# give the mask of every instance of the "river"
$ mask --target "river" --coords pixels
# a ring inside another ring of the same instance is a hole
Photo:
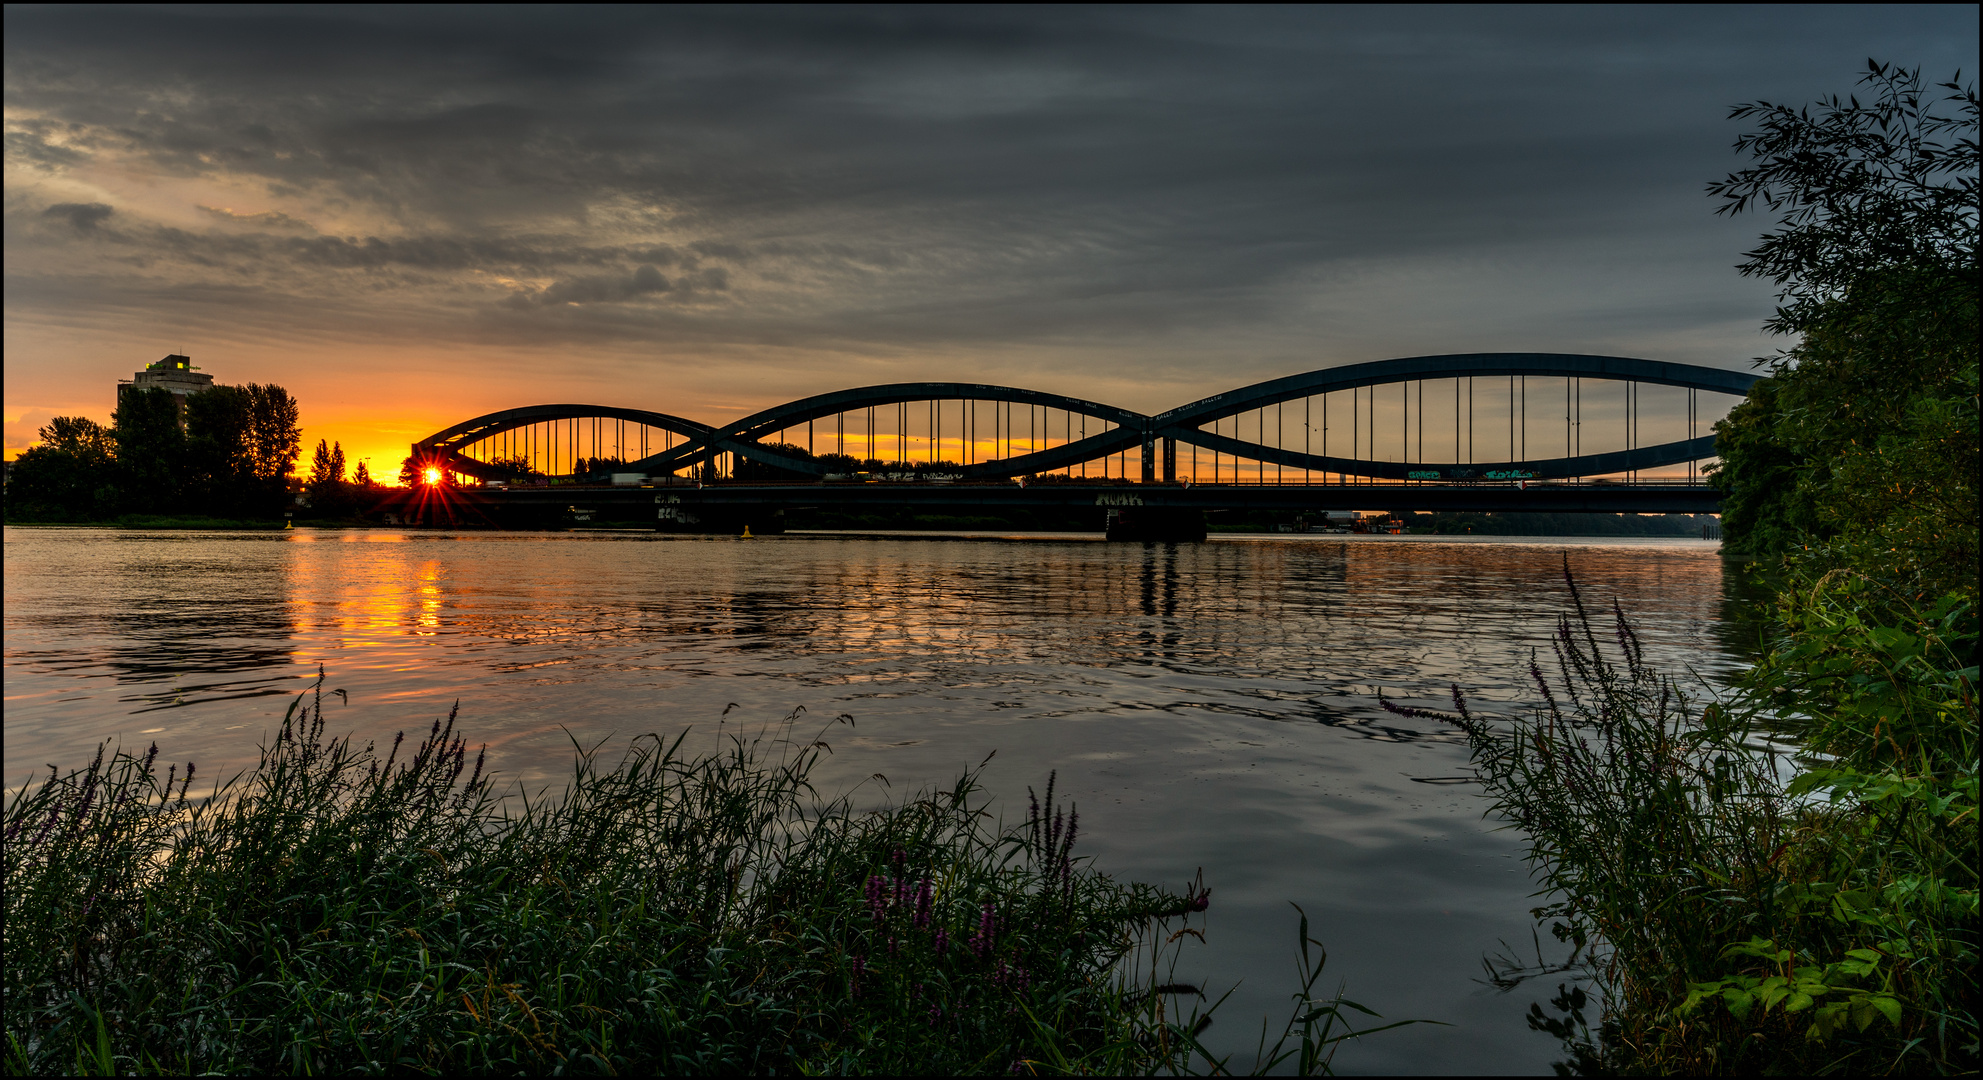
[[[1081,848],[1114,874],[1179,886],[1202,867],[1212,894],[1207,945],[1191,943],[1179,975],[1235,992],[1206,1037],[1248,1061],[1264,1014],[1283,1018],[1294,978],[1295,902],[1330,951],[1325,983],[1391,1018],[1442,1020],[1348,1044],[1335,1065],[1351,1072],[1547,1072],[1561,1047],[1522,1021],[1555,981],[1499,994],[1481,982],[1484,953],[1531,942],[1532,887],[1517,836],[1484,817],[1462,738],[1445,725],[1382,712],[1377,689],[1404,703],[1441,708],[1453,682],[1489,710],[1526,701],[1526,658],[1566,608],[1563,557],[1596,603],[1618,601],[1637,622],[1653,662],[1710,678],[1734,665],[1718,543],[1682,540],[1294,536],[1230,537],[1183,545],[1108,543],[1095,536],[790,535],[750,540],[629,533],[463,533],[377,530],[216,533],[8,527],[5,532],[5,769],[13,790],[36,769],[85,765],[101,739],[199,764],[202,779],[241,769],[320,664],[349,700],[327,706],[333,724],[379,740],[426,726],[458,699],[471,745],[487,742],[495,769],[534,786],[560,780],[574,744],[692,728],[687,746],[713,746],[719,730],[751,732],[803,706],[805,723],[853,716],[832,730],[822,786],[875,802],[948,781],[994,752],[983,779],[1009,820],[1052,769],[1081,811]]]

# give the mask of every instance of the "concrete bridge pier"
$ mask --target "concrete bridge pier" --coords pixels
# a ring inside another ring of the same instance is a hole
[[[1113,541],[1199,542],[1206,540],[1207,530],[1203,511],[1195,508],[1136,506],[1109,508],[1106,527],[1107,539]]]

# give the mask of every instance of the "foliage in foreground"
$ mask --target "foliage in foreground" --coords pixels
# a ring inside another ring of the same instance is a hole
[[[1638,637],[1621,612],[1603,644],[1571,582],[1574,613],[1558,624],[1553,674],[1530,665],[1541,706],[1533,716],[1503,726],[1470,714],[1457,686],[1453,697],[1496,811],[1525,831],[1550,901],[1534,914],[1586,955],[1605,1002],[1600,1038],[1535,1013],[1532,1023],[1570,1037],[1582,1067],[1659,1072],[1974,1072],[1978,1055],[1976,613],[1955,595],[1896,626],[1861,619],[1863,581],[1836,575],[1789,601],[1790,632],[1734,695],[1705,705],[1644,662]],[[1766,738],[1787,730],[1803,739],[1798,772]]]
[[[450,720],[410,748],[397,739],[385,755],[326,736],[320,696],[291,715],[255,770],[194,798],[192,771],[121,753],[22,790],[8,807],[5,850],[6,1052],[9,1073],[434,1071],[755,1072],[1222,1071],[1194,1039],[1209,1020],[1196,988],[1163,980],[1210,894],[1118,884],[1071,854],[1079,822],[1047,793],[1019,827],[990,829],[970,773],[951,789],[872,813],[817,796],[807,778],[826,744],[791,740],[792,725],[701,758],[645,737],[611,770],[582,753],[562,799],[497,798]],[[1283,1037],[1260,1062],[1326,1072],[1334,1047],[1359,1033],[1344,1023],[1357,1004],[1311,994],[1321,969],[1302,919],[1302,986]]]

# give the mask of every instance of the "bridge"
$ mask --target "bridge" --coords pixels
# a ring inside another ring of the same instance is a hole
[[[977,383],[920,382],[861,387],[792,400],[718,427],[656,411],[599,405],[547,404],[503,410],[461,422],[412,445],[422,467],[492,483],[467,501],[479,506],[565,507],[627,519],[626,512],[679,527],[734,528],[739,522],[774,532],[783,509],[1100,507],[1117,533],[1202,533],[1203,512],[1225,509],[1323,510],[1361,508],[1713,513],[1719,501],[1699,469],[1715,452],[1711,423],[1758,379],[1751,373],[1641,359],[1557,353],[1478,353],[1393,359],[1311,371],[1241,387],[1153,415],[1049,392]]]

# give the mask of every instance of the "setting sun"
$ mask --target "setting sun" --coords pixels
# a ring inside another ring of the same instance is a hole
[[[442,477],[441,469],[430,467],[424,470],[423,475],[424,482],[430,485],[440,484]]]

